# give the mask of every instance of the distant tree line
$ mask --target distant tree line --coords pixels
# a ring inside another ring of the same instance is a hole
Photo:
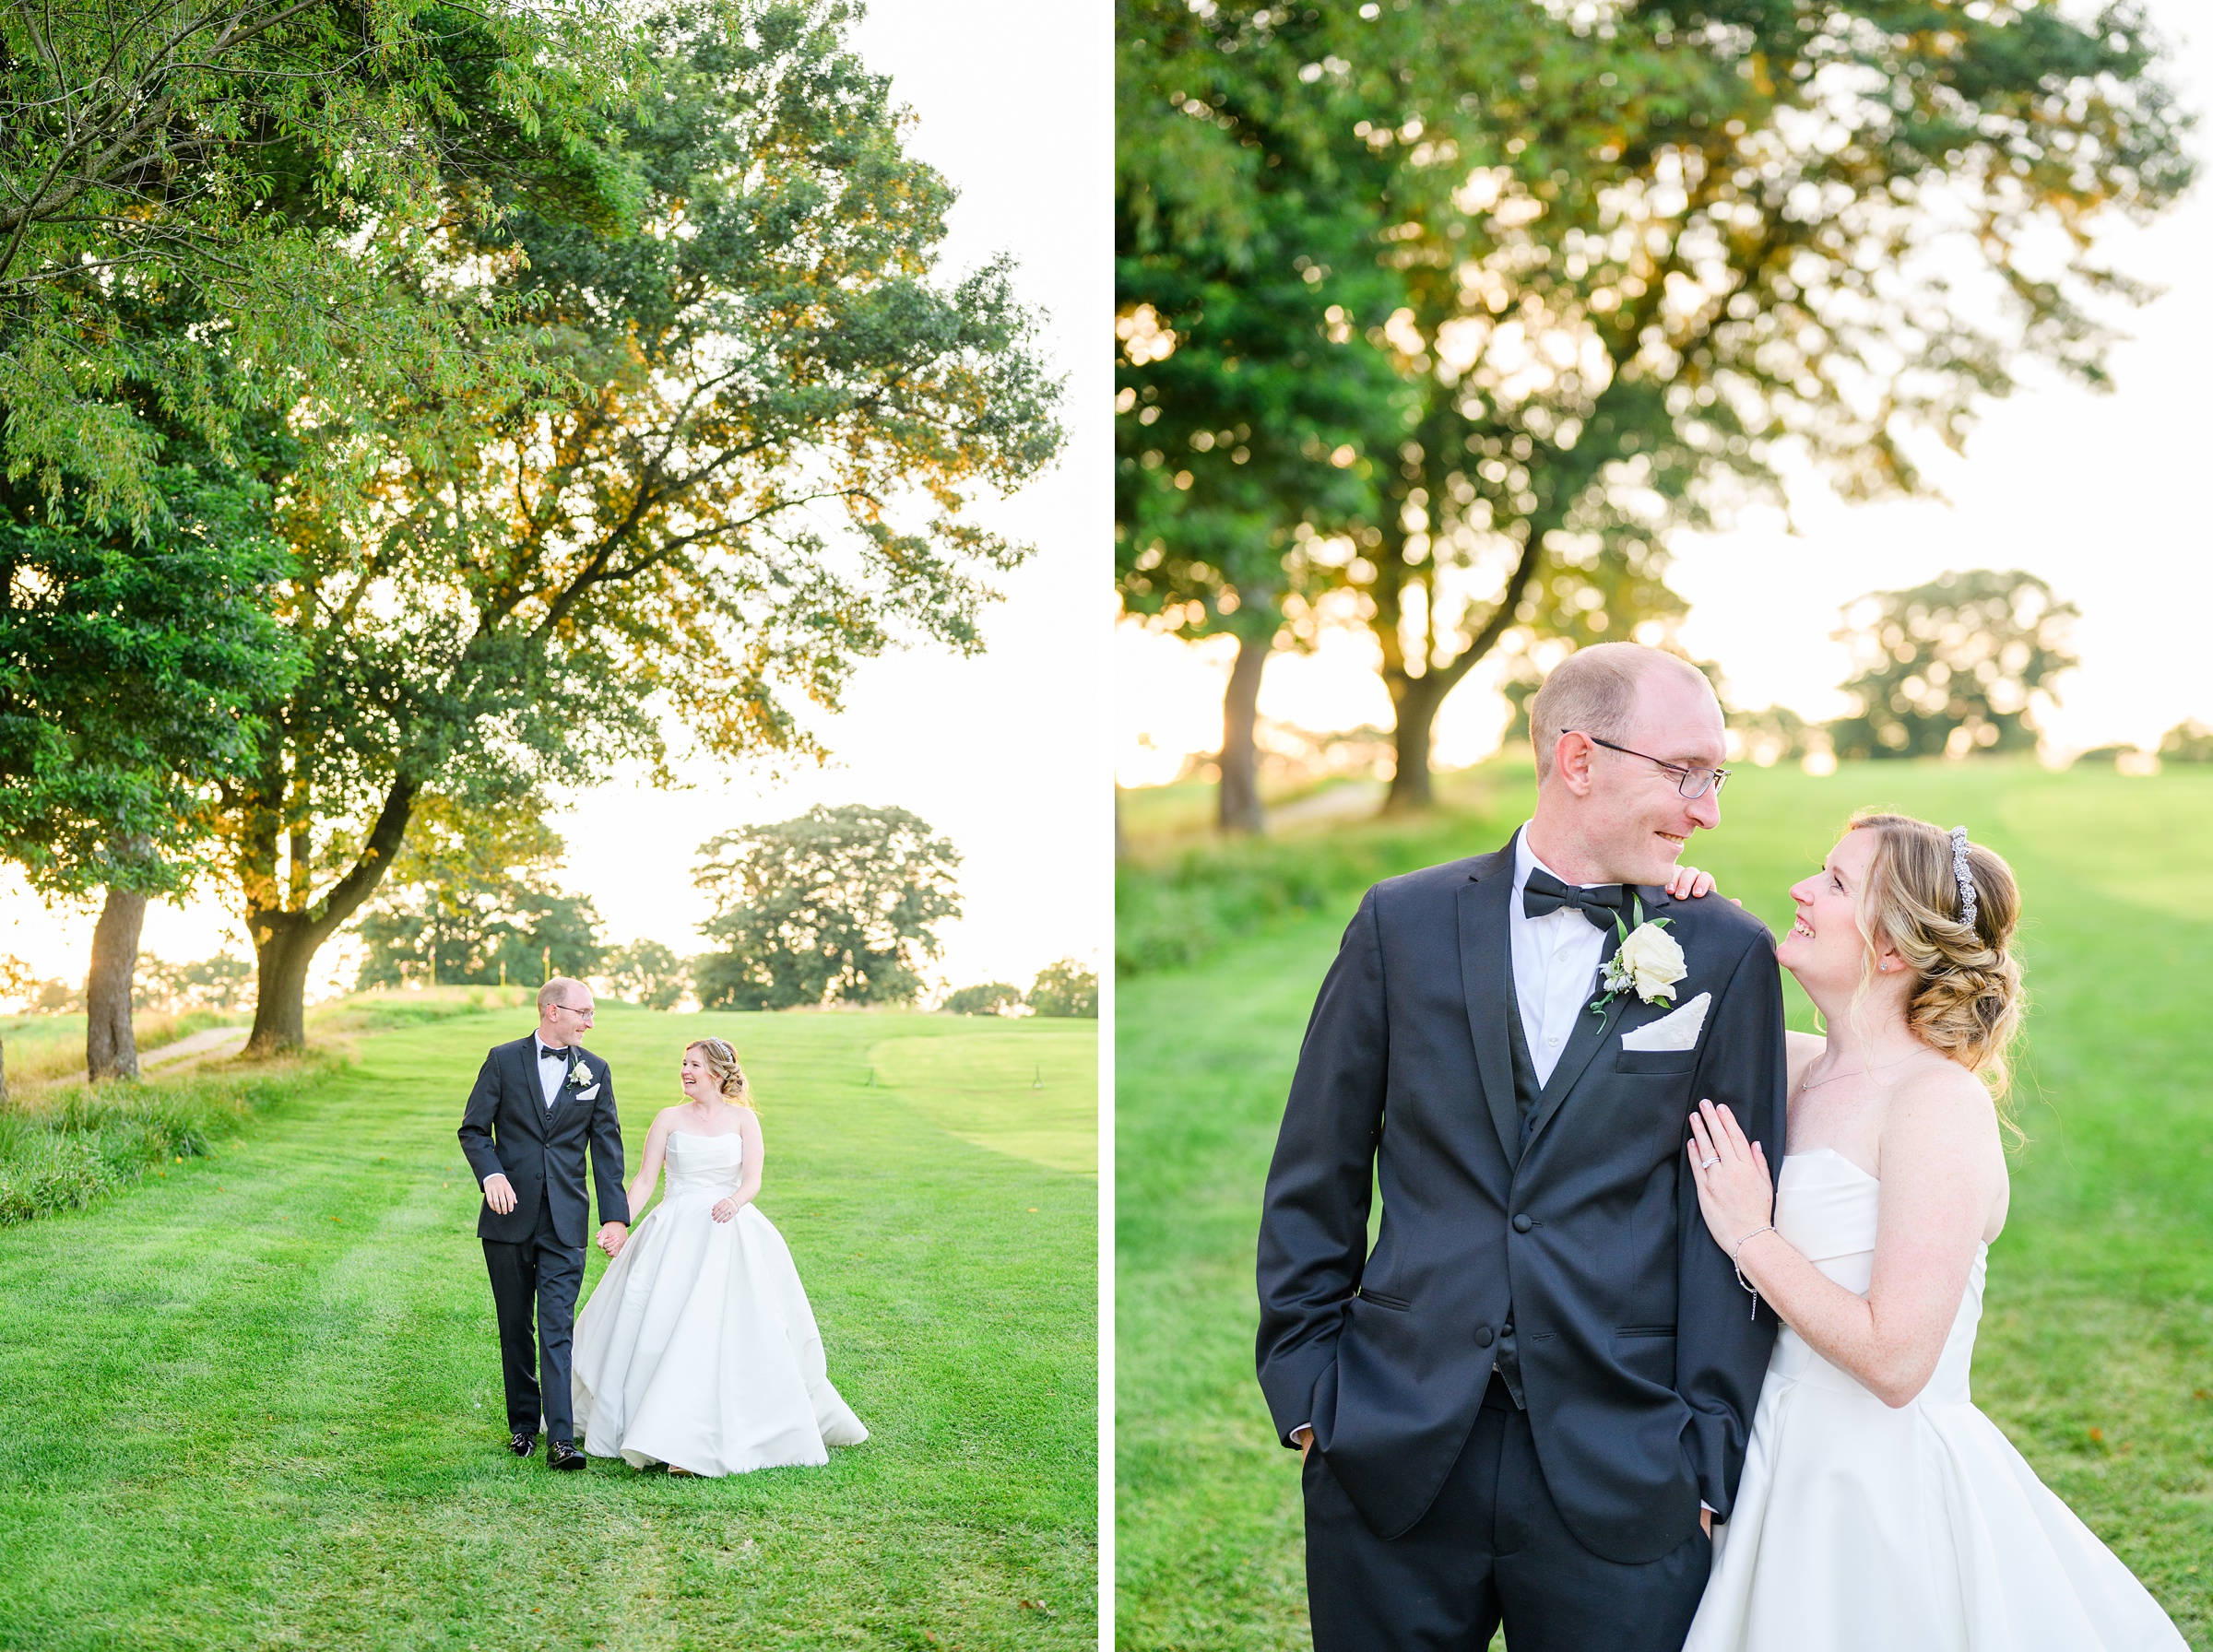
[[[940,1007],[942,1012],[964,1015],[1010,1015],[1022,1007],[1041,1017],[1095,1019],[1099,1016],[1097,974],[1074,959],[1062,959],[1041,969],[1027,994],[1008,983],[993,982],[955,989]]]
[[[444,798],[423,803],[408,844],[357,929],[365,948],[358,985],[538,984],[554,973],[604,981],[617,1000],[666,1010],[690,1000],[701,1008],[758,1010],[913,1003],[927,991],[924,970],[942,950],[936,926],[960,914],[957,849],[911,812],[893,807],[819,806],[794,819],[728,831],[699,845],[693,880],[705,901],[698,929],[714,946],[689,958],[651,938],[612,949],[600,938],[600,919],[589,900],[561,893],[551,881],[565,845],[535,812],[484,818]],[[1010,985],[968,990],[947,1006],[969,1013],[1025,1004],[1037,1015],[1096,1016],[1096,977],[1069,960],[1041,970],[1027,995]]]

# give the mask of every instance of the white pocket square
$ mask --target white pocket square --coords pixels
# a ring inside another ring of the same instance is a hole
[[[585,1101],[592,1100],[599,1093],[601,1086],[596,1083],[588,1088],[576,1092],[574,1095],[574,1099]]]
[[[1698,1041],[1710,1001],[1710,993],[1701,993],[1697,997],[1664,1017],[1625,1034],[1622,1040],[1622,1049],[1629,1051],[1679,1051],[1692,1049]]]

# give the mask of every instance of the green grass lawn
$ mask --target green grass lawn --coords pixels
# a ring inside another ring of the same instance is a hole
[[[876,1014],[665,1016],[604,1007],[589,1046],[611,1062],[633,1156],[653,1112],[673,1101],[682,1044],[709,1031],[733,1040],[757,1089],[768,1153],[761,1207],[789,1241],[822,1328],[833,1378],[873,1434],[822,1468],[689,1481],[600,1461],[572,1476],[507,1456],[492,1306],[474,1224],[479,1199],[453,1133],[486,1046],[528,1031],[528,1010],[471,1014],[359,1038],[351,1063],[253,1118],[237,1139],[91,1209],[0,1232],[0,1646],[31,1648],[403,1648],[1077,1647],[1095,1642],[1095,1179],[1071,1168],[1097,1024]],[[1007,1075],[1018,1068],[1042,1116],[1025,1131]]]
[[[2041,1475],[2153,1589],[2195,1648],[2213,1648],[2213,1056],[2204,1032],[2213,958],[2213,774],[2175,770],[2152,781],[2029,767],[1876,764],[1814,780],[1793,771],[1746,771],[1730,785],[1721,832],[1698,837],[1690,855],[1775,927],[1788,923],[1787,886],[1817,864],[1852,808],[1888,805],[1970,831],[2009,858],[2025,889],[2024,953],[2032,1001],[2014,1106],[2029,1141],[2014,1155],[2012,1215],[1994,1252],[1975,1375],[1975,1396]],[[1230,941],[1193,968],[1125,977],[1118,999],[1118,1634],[1125,1648],[1292,1648],[1307,1646],[1296,1457],[1277,1446],[1252,1374],[1254,1245],[1261,1186],[1307,1013],[1360,890],[1344,884],[1321,909]],[[1527,811],[1527,783],[1494,778],[1486,809],[1350,834],[1406,840],[1437,859],[1495,848]],[[1811,1029],[1811,1009],[1791,984],[1792,1024]],[[1297,840],[1262,852],[1296,860]],[[1345,856],[1316,839],[1317,862]]]

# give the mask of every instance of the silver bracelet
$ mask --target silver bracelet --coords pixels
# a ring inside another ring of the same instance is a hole
[[[1752,1316],[1756,1319],[1758,1302],[1758,1292],[1757,1287],[1744,1276],[1738,1259],[1744,1247],[1752,1237],[1756,1237],[1764,1233],[1779,1231],[1770,1223],[1741,1237],[1731,1255],[1732,1264],[1737,1281],[1753,1298]]]

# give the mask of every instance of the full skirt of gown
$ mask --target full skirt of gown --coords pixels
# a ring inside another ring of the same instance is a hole
[[[749,1202],[729,1221],[714,1221],[711,1208],[740,1186],[742,1139],[677,1132],[669,1138],[665,1197],[632,1233],[579,1315],[574,1338],[573,1395],[578,1435],[589,1456],[622,1458],[637,1469],[662,1462],[711,1477],[770,1467],[824,1464],[829,1445],[858,1445],[869,1434],[829,1380],[822,1339],[788,1248],[774,1224]]]
[[[1987,1248],[1980,1252],[1933,1379],[1913,1401],[1894,1410],[1784,1328],[1770,1359],[1731,1518],[1717,1529],[1714,1566],[1684,1652],[2186,1652],[2186,1643],[2140,1582],[2052,1492],[1970,1398],[1969,1375],[1986,1270]],[[1786,1156],[1774,1217],[1781,1234],[1844,1288],[1864,1295],[1871,1278],[1879,1182],[1831,1150]]]

